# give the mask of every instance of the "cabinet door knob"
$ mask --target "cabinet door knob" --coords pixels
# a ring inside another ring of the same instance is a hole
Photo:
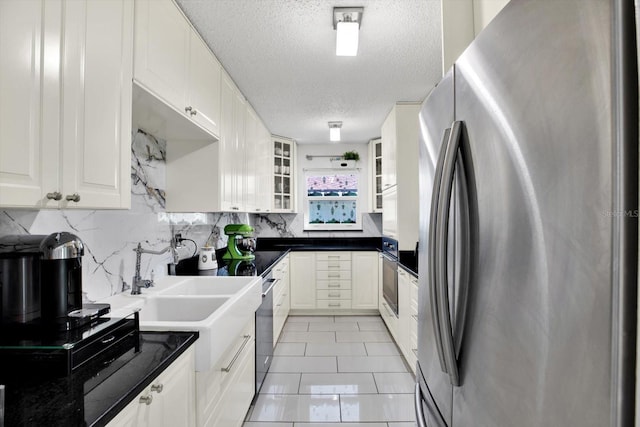
[[[56,192],[48,193],[46,194],[46,198],[50,200],[53,200],[58,201],[62,199],[62,195],[60,192],[54,191]]]
[[[195,116],[197,114],[197,110],[193,109],[190,111],[190,115],[193,116]]]
[[[163,390],[163,384],[155,384],[150,387],[151,391],[154,392],[161,393]]]
[[[77,193],[75,193],[71,195],[67,195],[66,198],[67,201],[71,201],[76,202],[76,203],[80,201],[80,195]]]
[[[142,404],[150,405],[152,403],[153,397],[152,395],[147,395],[145,396],[141,396],[139,400],[139,403]]]
[[[191,106],[187,106],[186,108],[185,106],[185,112],[191,114],[193,113],[191,113],[193,109]]]

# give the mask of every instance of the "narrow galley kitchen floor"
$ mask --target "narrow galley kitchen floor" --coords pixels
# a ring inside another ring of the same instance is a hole
[[[260,393],[245,422],[244,427],[411,427],[416,426],[413,404],[414,378],[382,320],[379,316],[289,316],[276,346],[272,363]]]

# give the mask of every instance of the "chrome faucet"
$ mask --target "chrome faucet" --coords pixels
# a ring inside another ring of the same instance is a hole
[[[153,279],[148,280],[142,279],[140,274],[141,254],[143,253],[155,255],[160,255],[170,251],[173,259],[173,264],[177,264],[179,260],[179,256],[177,250],[180,246],[180,235],[176,235],[172,240],[170,245],[158,251],[142,248],[140,242],[134,250],[136,253],[136,257],[135,274],[132,280],[131,295],[140,295],[142,288],[154,287],[154,283]]]

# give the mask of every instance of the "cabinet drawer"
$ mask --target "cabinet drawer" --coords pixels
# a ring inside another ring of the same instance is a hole
[[[218,403],[224,396],[226,391],[233,383],[232,379],[240,361],[246,357],[250,357],[255,361],[255,323],[252,318],[247,324],[241,333],[213,368],[206,372],[196,372],[197,404],[197,409],[198,425],[206,425],[205,421],[211,417]],[[228,372],[222,369],[227,369],[231,366]]]
[[[228,372],[224,373],[228,378],[229,386],[225,388],[224,392],[204,425],[208,427],[216,427],[220,426],[231,427],[240,427],[244,420],[246,413],[249,408],[254,395],[255,381],[255,361],[254,350],[249,351],[243,351],[237,359],[234,367]],[[252,341],[250,344],[254,346],[256,342]]]
[[[351,280],[318,280],[316,284],[316,289],[334,290],[339,289],[351,289]]]
[[[337,260],[316,260],[316,268],[318,271],[323,270],[332,270],[351,271],[351,260],[341,260],[335,259]]]
[[[351,290],[317,290],[317,299],[320,300],[336,299],[337,300],[351,300]]]
[[[351,280],[351,271],[331,270],[325,270],[321,271],[316,271],[316,279],[320,281],[321,280]]]
[[[351,309],[351,300],[317,300],[317,309]]]
[[[316,252],[316,261],[351,261],[351,252],[346,251],[344,252],[340,251],[332,252]]]

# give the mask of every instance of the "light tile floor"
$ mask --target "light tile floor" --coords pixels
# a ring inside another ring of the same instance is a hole
[[[414,378],[380,317],[376,316],[289,316],[275,350],[272,364],[261,391],[243,427],[416,427],[413,400]]]

